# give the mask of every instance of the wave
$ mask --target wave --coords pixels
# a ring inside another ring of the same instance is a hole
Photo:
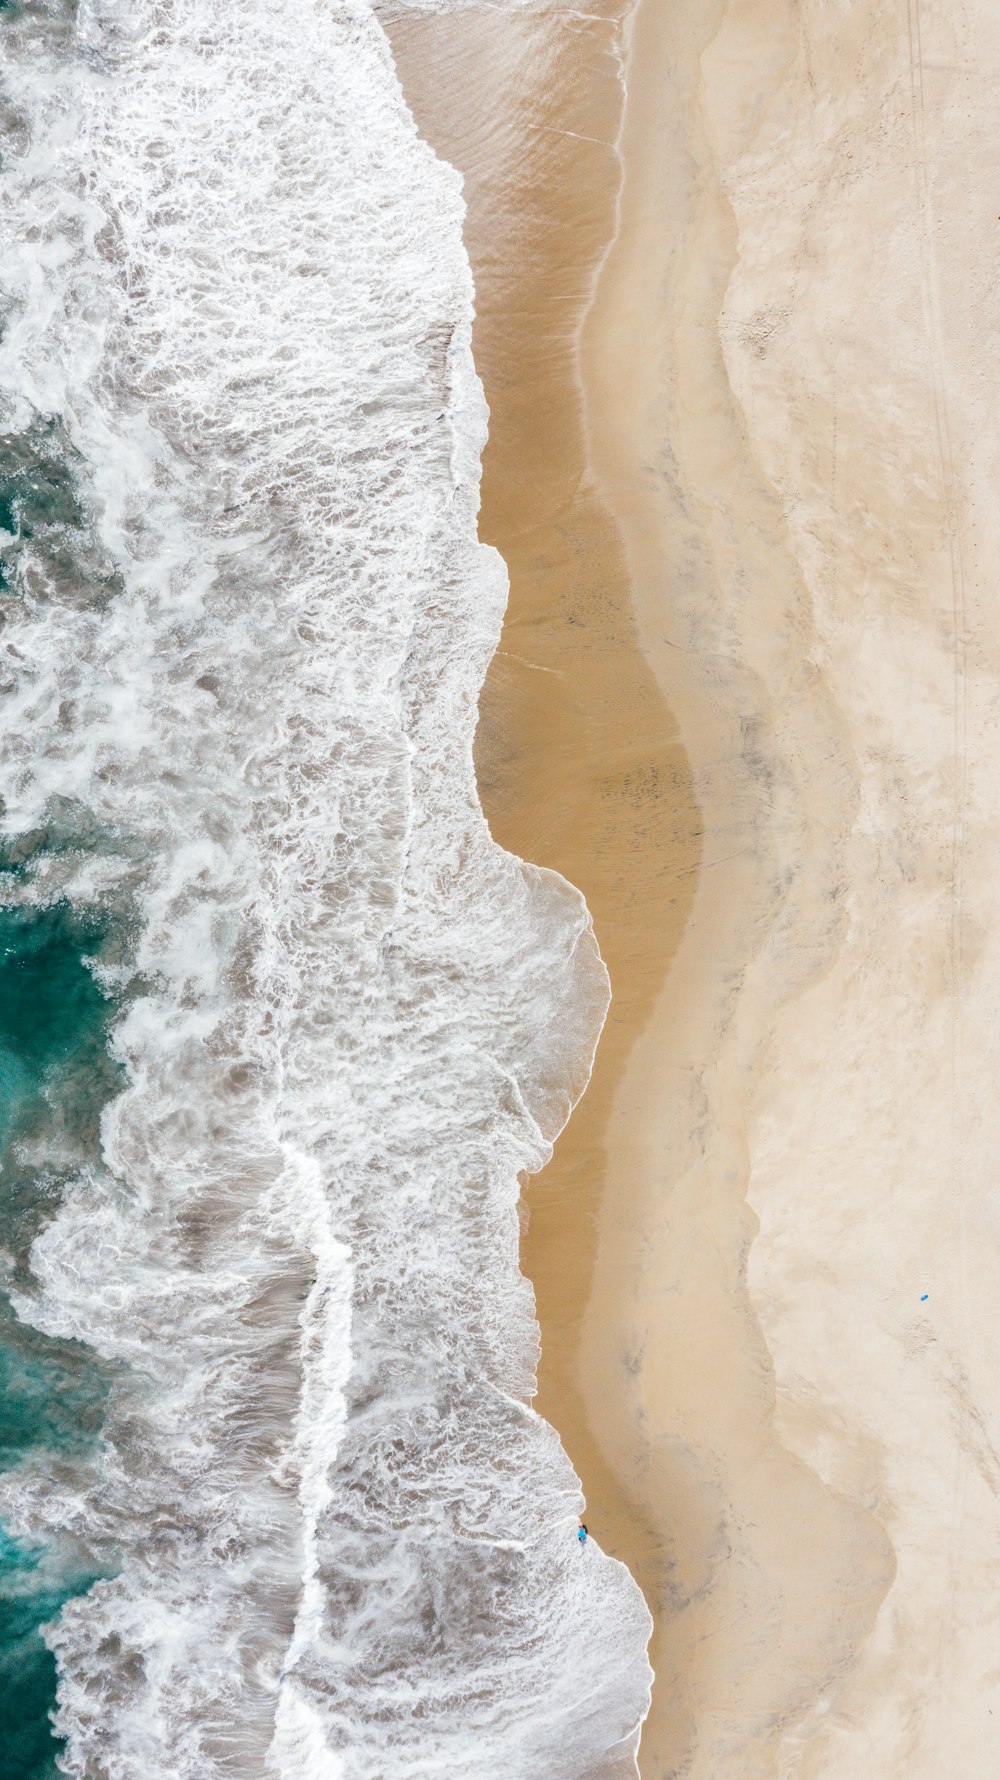
[[[586,1078],[608,991],[585,905],[574,889],[496,848],[479,809],[471,757],[479,687],[499,633],[507,586],[500,558],[476,541],[479,462],[487,415],[470,348],[472,301],[459,178],[416,137],[378,21],[361,0],[81,0],[79,7],[25,6],[7,21],[8,182],[0,387],[8,451],[26,453],[41,428],[76,506],[75,524],[23,539],[6,576],[3,732],[7,839],[41,834],[17,889],[26,905],[100,911],[119,941],[91,970],[119,1006],[109,1044],[127,1085],[103,1109],[99,1152],[74,1171],[11,1299],[21,1320],[49,1338],[82,1342],[111,1378],[101,1441],[56,1489],[43,1461],[15,1466],[0,1482],[0,1510],[16,1534],[73,1536],[103,1578],[63,1607],[47,1635],[58,1661],[63,1770],[113,1780],[270,1774],[358,1780],[477,1776],[579,1780],[631,1746],[648,1697],[647,1614],[625,1569],[574,1538],[580,1490],[552,1429],[529,1408],[538,1341],[531,1292],[517,1268],[519,1175],[540,1167]]]

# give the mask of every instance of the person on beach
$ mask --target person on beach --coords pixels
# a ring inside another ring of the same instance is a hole
[[[588,1535],[588,1527],[583,1523],[581,1523],[577,1535],[581,1545],[585,1545]]]

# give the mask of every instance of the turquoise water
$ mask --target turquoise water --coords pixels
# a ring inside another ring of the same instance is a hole
[[[121,1081],[107,1048],[108,1027],[116,1009],[97,983],[85,960],[108,955],[108,924],[58,903],[50,907],[0,907],[0,1247],[6,1252],[11,1279],[25,1284],[32,1238],[56,1206],[69,1173],[98,1154],[100,1109]],[[55,1702],[55,1664],[39,1632],[69,1597],[86,1589],[96,1576],[75,1551],[26,1547],[0,1529],[0,1762],[5,1780],[44,1780],[55,1775],[58,1746],[49,1717]],[[62,1467],[91,1450],[101,1426],[109,1381],[88,1351],[75,1342],[50,1340],[17,1320],[6,1297],[0,1295],[0,1470],[56,1454]],[[0,885],[22,885],[52,837],[34,837],[0,862]]]
[[[53,1734],[49,1715],[55,1703],[56,1666],[42,1639],[39,1629],[56,1615],[66,1600],[88,1587],[94,1578],[63,1560],[54,1567],[47,1554],[14,1541],[0,1530],[0,1747],[4,1780],[55,1780],[59,1742]]]
[[[122,927],[108,915],[77,911],[61,900],[44,907],[27,900],[40,865],[63,869],[102,844],[84,810],[56,799],[46,828],[0,844],[0,1260],[0,1474],[22,1465],[66,1469],[91,1454],[103,1422],[109,1379],[90,1351],[75,1342],[50,1339],[16,1319],[7,1294],[10,1287],[30,1288],[29,1256],[32,1240],[54,1211],[72,1174],[99,1157],[100,1111],[122,1082],[107,1047],[109,1025],[117,1009],[97,982],[87,960],[115,961]],[[0,620],[23,600],[101,607],[117,583],[102,561],[81,503],[66,442],[56,422],[40,421],[25,433],[0,435]],[[55,1702],[56,1668],[39,1631],[69,1598],[91,1586],[95,1573],[73,1548],[18,1543],[0,1524],[0,1772],[5,1780],[45,1780],[55,1773],[59,1746],[49,1719]]]

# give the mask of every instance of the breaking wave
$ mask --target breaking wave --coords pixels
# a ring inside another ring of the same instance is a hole
[[[625,1568],[574,1539],[580,1490],[553,1431],[529,1406],[538,1343],[530,1289],[518,1271],[518,1175],[540,1168],[586,1077],[608,990],[580,895],[494,846],[478,805],[471,756],[479,687],[499,633],[507,586],[501,560],[475,538],[486,409],[470,355],[472,301],[459,178],[416,137],[377,18],[359,0],[84,0],[78,6],[23,4],[6,14],[3,330],[0,371],[4,821],[3,911],[33,935],[61,922],[76,949],[73,1035],[32,1078],[37,1114],[7,1118],[4,1176],[32,1182],[34,1210],[6,1281],[20,1337],[77,1381],[89,1433],[15,1453],[0,1479],[0,1513],[13,1536],[69,1558],[47,1638],[57,1661],[61,1769],[97,1780],[287,1776],[289,1780],[587,1780],[630,1751],[648,1696],[647,1613]]]

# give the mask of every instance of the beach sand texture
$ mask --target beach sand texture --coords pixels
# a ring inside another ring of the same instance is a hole
[[[536,1284],[543,1341],[540,1398],[583,1478],[593,1533],[635,1570],[654,1614],[655,1697],[639,1755],[644,1780],[991,1779],[1000,1717],[998,1363],[995,1057],[999,936],[993,883],[1000,765],[999,623],[989,599],[1000,525],[994,470],[998,332],[995,88],[1000,67],[1000,15],[985,4],[642,0],[632,16],[619,215],[614,15],[472,13],[459,20],[412,19],[392,31],[405,86],[425,134],[468,175],[469,241],[480,303],[476,350],[493,414],[481,527],[512,569],[511,615],[484,701],[479,765],[485,808],[499,840],[581,884],[611,971],[615,999],[590,1088],[528,1200],[524,1266]],[[590,275],[613,234],[591,307]]]

